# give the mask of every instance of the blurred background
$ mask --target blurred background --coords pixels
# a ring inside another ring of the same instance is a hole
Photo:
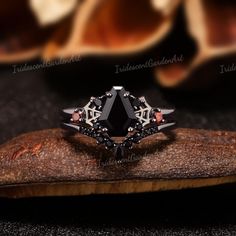
[[[149,104],[176,108],[176,117],[179,127],[208,129],[213,130],[236,130],[236,79],[236,2],[215,0],[83,0],[21,0],[9,0],[0,3],[0,22],[1,26],[0,43],[0,144],[22,133],[49,128],[59,127],[59,110],[69,106],[83,106],[91,96],[101,95],[115,85],[122,85],[133,94],[137,96],[145,95]],[[73,198],[9,200],[0,199],[0,235],[98,235],[156,235],[235,235],[236,221],[234,198],[236,194],[235,184],[225,186],[160,193],[137,194],[126,196],[97,196]]]

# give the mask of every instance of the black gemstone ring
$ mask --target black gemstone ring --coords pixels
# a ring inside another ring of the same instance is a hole
[[[170,114],[174,112],[174,109],[169,109],[153,108],[146,102],[145,97],[140,97],[138,98],[132,95],[121,86],[114,86],[110,91],[99,97],[91,97],[90,101],[83,107],[64,109],[63,112],[63,116],[62,127],[89,136],[97,140],[97,144],[103,144],[106,149],[112,149],[118,158],[124,156],[125,149],[131,149],[133,145],[139,143],[141,139],[153,134],[164,131],[175,126],[175,122],[170,118]],[[119,143],[114,141],[111,137],[121,137],[125,137],[123,141]]]

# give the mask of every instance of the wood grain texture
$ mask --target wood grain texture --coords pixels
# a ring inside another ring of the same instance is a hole
[[[111,152],[104,150],[104,146],[98,146],[93,139],[80,135],[73,137],[66,136],[65,132],[60,129],[51,129],[38,131],[21,135],[0,146],[0,196],[11,197],[50,196],[97,194],[106,193],[128,193],[188,188],[214,185],[235,182],[236,178],[236,132],[212,131],[188,129],[177,129],[171,133],[154,135],[145,139],[130,152],[122,163],[116,163]]]

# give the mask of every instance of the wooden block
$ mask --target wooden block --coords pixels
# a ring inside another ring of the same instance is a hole
[[[0,196],[5,197],[57,196],[99,194],[128,193],[146,192],[207,186],[236,182],[236,132],[214,131],[187,129],[177,129],[165,135],[161,133],[148,137],[130,151],[127,156],[121,163],[117,163],[113,157],[113,153],[96,144],[94,140],[85,136],[79,135],[72,137],[67,137],[62,129],[48,129],[24,134],[17,137],[0,146]]]

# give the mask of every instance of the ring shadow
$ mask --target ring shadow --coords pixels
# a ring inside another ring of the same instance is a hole
[[[79,139],[76,135],[72,135],[72,133],[67,131],[64,136],[64,139],[69,143],[70,143],[74,150],[78,154],[85,153],[86,156],[89,156],[89,158],[97,160],[97,163],[99,163],[99,167],[103,168],[105,170],[109,170],[108,166],[123,167],[125,166],[127,172],[138,164],[138,162],[149,155],[159,152],[163,151],[166,147],[170,145],[176,141],[176,136],[175,132],[169,130],[161,133],[165,135],[166,139],[156,141],[156,139],[150,136],[147,142],[147,140],[140,144],[135,146],[132,150],[127,150],[124,157],[120,160],[116,160],[115,156],[113,151],[107,150],[101,145],[96,145],[91,137],[91,141],[87,142],[89,139],[83,140]]]

